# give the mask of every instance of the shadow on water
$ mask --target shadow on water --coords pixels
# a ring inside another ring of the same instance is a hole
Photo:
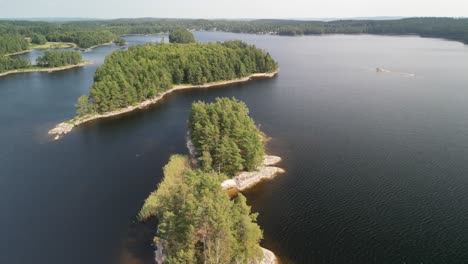
[[[156,229],[158,222],[155,217],[144,222],[136,221],[131,224],[128,229],[125,240],[122,241],[121,251],[119,257],[116,261],[117,264],[146,264],[155,263],[154,258],[154,248],[152,242]]]

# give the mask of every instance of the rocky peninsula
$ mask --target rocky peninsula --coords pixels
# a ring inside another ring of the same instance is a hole
[[[281,158],[277,156],[273,156],[265,155],[262,166],[258,166],[256,171],[248,172],[241,172],[237,175],[231,179],[225,180],[221,185],[223,189],[228,190],[235,188],[236,190],[241,191],[245,190],[249,188],[262,181],[274,178],[277,175],[285,172],[284,169],[278,167],[272,166],[280,162]]]
[[[208,83],[199,85],[176,85],[171,89],[166,91],[151,99],[142,102],[136,105],[131,106],[117,110],[101,114],[97,114],[81,117],[64,122],[57,125],[47,133],[52,136],[54,136],[54,139],[57,140],[68,133],[71,132],[74,127],[79,125],[93,120],[111,117],[134,111],[139,109],[143,109],[158,102],[165,96],[175,91],[181,90],[194,89],[204,89],[209,88],[220,87],[235,84],[246,82],[257,79],[262,79],[273,78],[278,74],[278,70],[270,73],[255,73],[243,78],[238,79],[221,81]]]

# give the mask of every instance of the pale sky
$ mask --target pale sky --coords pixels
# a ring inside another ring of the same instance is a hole
[[[435,16],[468,17],[468,0],[284,0],[278,1],[270,0],[141,0],[26,0],[0,0],[0,18],[40,17],[77,17],[108,18],[131,17],[196,18],[330,18],[370,17],[381,16]]]

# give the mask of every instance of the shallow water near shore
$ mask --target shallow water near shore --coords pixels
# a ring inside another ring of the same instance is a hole
[[[235,97],[246,102],[254,119],[270,138],[268,153],[284,158],[278,166],[285,169],[286,173],[258,185],[245,193],[254,211],[259,212],[259,224],[264,230],[263,246],[273,251],[286,263],[462,263],[468,261],[468,176],[468,47],[456,42],[415,37],[353,36],[281,37],[209,32],[195,32],[199,41],[220,41],[228,39],[241,39],[267,50],[279,61],[281,70],[277,78],[213,89],[178,91],[148,109],[82,125],[61,140],[54,142],[46,133],[56,124],[73,117],[75,100],[90,89],[95,69],[116,46],[104,46],[83,54],[85,60],[93,60],[95,64],[62,72],[13,75],[0,78],[0,209],[0,263],[89,264],[117,263],[122,264],[152,263],[151,230],[155,223],[136,224],[136,215],[144,200],[161,179],[162,167],[173,153],[187,153],[185,139],[190,103],[199,100],[211,101],[220,96]],[[167,35],[125,37],[130,44],[143,44],[149,41],[158,41]],[[411,73],[412,77],[374,71],[378,67],[394,72]]]

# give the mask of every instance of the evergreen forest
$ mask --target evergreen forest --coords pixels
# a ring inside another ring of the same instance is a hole
[[[103,65],[96,70],[94,81],[89,94],[78,98],[77,111],[78,116],[97,113],[103,113],[127,107],[155,97],[177,85],[184,84],[199,85],[212,82],[235,79],[248,76],[254,73],[274,72],[279,66],[274,60],[269,53],[240,41],[228,41],[223,43],[212,43],[202,44],[198,43],[184,44],[150,44],[142,46],[133,46],[125,51],[121,50],[115,51],[107,57]]]

